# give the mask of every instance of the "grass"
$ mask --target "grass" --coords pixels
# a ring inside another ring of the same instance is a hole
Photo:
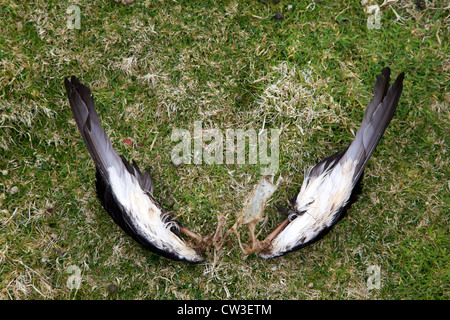
[[[426,9],[418,10],[412,1],[394,1],[382,7],[381,29],[368,30],[366,23],[368,16],[360,2],[328,1],[263,1],[136,1],[128,6],[109,0],[90,2],[73,1],[81,10],[81,29],[67,29],[67,1],[27,1],[0,0],[0,109],[0,299],[449,299],[449,179],[448,134],[449,110],[449,8],[444,1],[426,1]],[[173,197],[177,217],[190,228],[202,234],[214,233],[219,213],[228,217],[227,226],[231,226],[245,199],[259,178],[259,165],[175,165],[171,161],[171,134],[174,128],[193,130],[194,121],[202,121],[203,128],[236,129],[284,128],[280,138],[280,175],[285,178],[266,210],[267,222],[257,226],[261,239],[282,220],[273,204],[284,204],[299,190],[305,170],[322,158],[348,145],[357,130],[370,97],[375,77],[384,66],[390,66],[394,75],[406,71],[405,85],[398,110],[366,169],[362,193],[345,218],[322,240],[298,252],[267,262],[251,254],[244,260],[234,236],[220,251],[207,250],[205,262],[196,265],[174,262],[145,251],[120,230],[105,213],[95,195],[94,167],[73,121],[63,85],[64,77],[75,74],[92,89],[102,122],[118,152],[144,167],[152,166],[158,199],[167,207]],[[368,266],[380,266],[381,288],[368,290]],[[81,282],[79,289],[70,288],[71,266],[79,267]],[[284,20],[275,19],[275,12],[282,12]],[[129,137],[131,147],[123,142]]]

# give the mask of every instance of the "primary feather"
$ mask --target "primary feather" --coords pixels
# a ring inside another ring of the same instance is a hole
[[[94,105],[94,101],[90,90],[73,75],[70,80],[65,78],[65,85],[72,112],[82,137],[96,167],[96,180],[97,194],[104,208],[116,223],[139,243],[146,248],[171,259],[188,261],[193,263],[202,261],[202,257],[198,251],[187,244],[181,237],[178,229],[180,224],[163,210],[159,204],[153,197],[153,182],[149,171],[142,173],[134,162],[132,166],[115,151],[109,138],[102,127]]]
[[[367,108],[361,125],[357,132],[354,140],[346,149],[322,160],[310,170],[303,182],[300,192],[293,201],[292,207],[289,212],[294,218],[271,242],[265,249],[260,252],[260,256],[264,258],[273,258],[299,249],[313,242],[330,229],[340,218],[358,182],[361,178],[365,167],[392,118],[401,94],[403,86],[404,72],[398,76],[393,85],[389,88],[390,68],[385,68],[377,78],[374,88],[374,95]]]

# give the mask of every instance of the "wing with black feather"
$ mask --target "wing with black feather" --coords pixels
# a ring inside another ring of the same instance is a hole
[[[123,230],[144,247],[154,252],[175,260],[182,260],[195,263],[203,260],[201,254],[185,242],[179,234],[179,223],[163,210],[159,204],[153,197],[153,182],[149,171],[142,173],[133,161],[132,165],[115,151],[109,138],[102,127],[94,105],[94,101],[90,89],[83,85],[76,77],[72,76],[70,80],[66,77],[65,85],[72,112],[84,142],[94,162],[96,169],[96,180],[97,194],[104,208],[112,218]]]
[[[270,243],[259,255],[264,258],[273,258],[297,250],[314,241],[329,230],[340,218],[354,190],[361,178],[368,161],[375,149],[392,118],[401,94],[403,86],[404,73],[400,74],[391,87],[389,87],[390,69],[385,67],[377,78],[374,87],[374,96],[368,105],[361,125],[354,139],[348,148],[322,160],[310,170],[303,182],[300,192],[294,200],[290,212],[296,218],[291,220],[282,231],[272,238]]]

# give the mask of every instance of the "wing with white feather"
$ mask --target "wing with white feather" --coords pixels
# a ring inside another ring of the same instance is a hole
[[[202,257],[198,250],[188,245],[181,236],[179,222],[172,218],[159,204],[153,197],[153,182],[149,171],[142,173],[136,164],[130,165],[124,158],[120,157],[114,149],[109,138],[102,127],[94,105],[94,101],[90,89],[84,85],[73,75],[70,80],[66,77],[65,85],[72,112],[82,137],[96,167],[96,182],[97,194],[104,208],[112,218],[123,230],[144,247],[154,252],[175,260],[182,260],[194,263],[202,261]]]
[[[303,183],[300,191],[293,201],[288,220],[282,223],[283,228],[277,228],[277,233],[272,233],[265,248],[259,253],[262,258],[273,258],[299,249],[317,240],[320,236],[329,231],[332,226],[338,222],[348,203],[350,198],[362,176],[365,167],[392,118],[401,94],[403,86],[404,72],[398,76],[393,85],[389,89],[390,69],[386,67],[378,77],[374,87],[374,95],[367,108],[361,125],[352,143],[344,150],[324,159],[310,170]]]

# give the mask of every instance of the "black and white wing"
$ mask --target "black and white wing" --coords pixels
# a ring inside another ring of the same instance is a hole
[[[132,166],[115,151],[109,138],[102,127],[94,105],[94,101],[90,90],[73,75],[70,80],[66,77],[65,85],[72,112],[82,137],[96,167],[96,180],[97,194],[104,208],[116,223],[128,234],[141,245],[150,250],[171,259],[187,261],[194,263],[202,261],[202,257],[198,250],[188,245],[183,239],[179,231],[180,227],[179,223],[163,210],[159,204],[153,197],[153,182],[149,171],[142,173],[134,162]]]
[[[392,118],[401,94],[403,86],[404,73],[400,74],[389,89],[390,69],[386,67],[378,77],[374,87],[374,95],[367,108],[361,125],[357,132],[354,140],[346,149],[324,159],[312,168],[304,180],[300,191],[293,201],[288,220],[284,223],[285,227],[278,233],[270,237],[270,243],[259,253],[262,258],[273,258],[301,248],[313,242],[337,223],[349,200],[355,187],[362,176],[365,167]]]

